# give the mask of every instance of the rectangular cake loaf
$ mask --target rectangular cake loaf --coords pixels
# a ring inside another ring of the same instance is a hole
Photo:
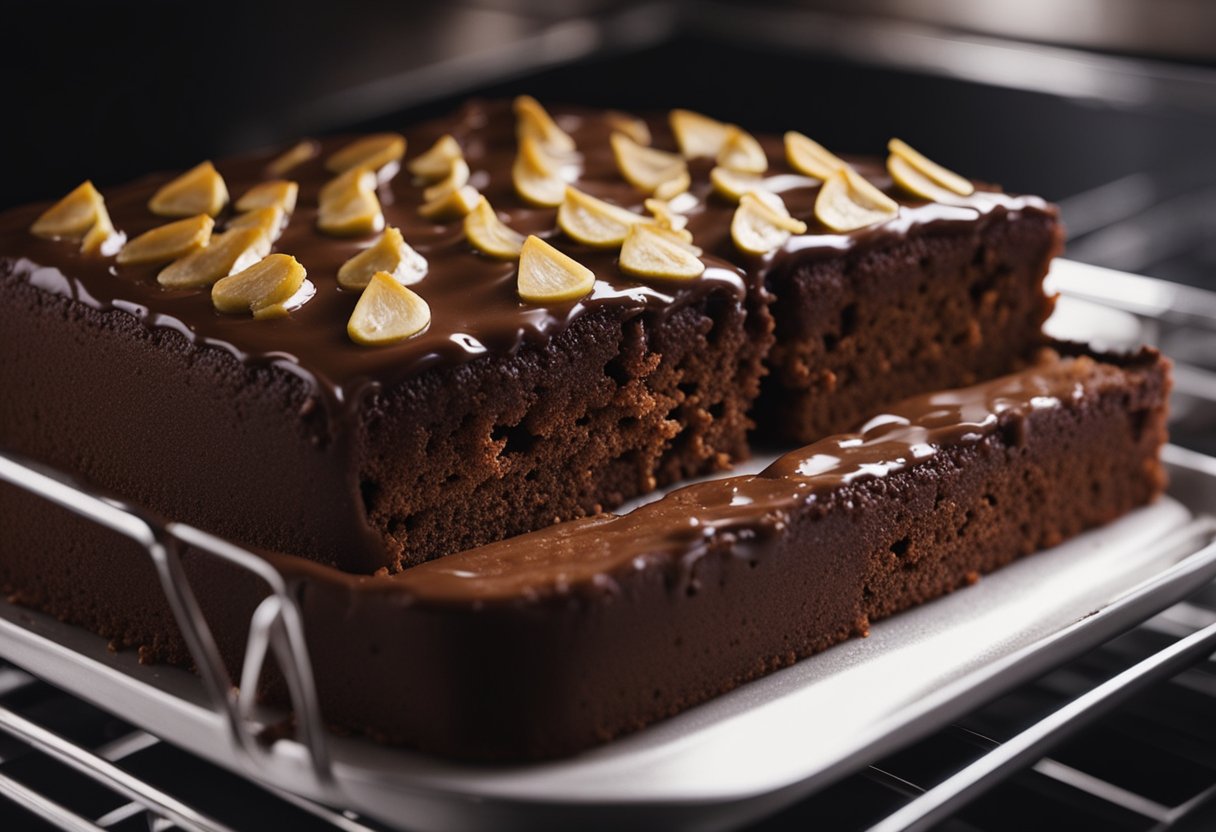
[[[554,122],[529,98],[514,104],[473,102],[452,116],[396,134],[330,139],[104,189],[104,205],[89,185],[58,206],[32,205],[0,214],[0,387],[0,444],[69,472],[153,510],[252,546],[299,555],[352,572],[396,571],[442,555],[611,508],[663,484],[725,468],[746,455],[762,374],[771,373],[762,411],[765,437],[808,440],[902,396],[995,375],[1024,363],[1052,306],[1040,284],[1060,235],[1055,209],[1039,200],[982,189],[929,201],[869,162],[853,163],[889,206],[862,228],[833,231],[820,180],[792,162],[780,140],[703,119],[677,136],[659,119],[644,121],[610,112],[561,111]],[[394,343],[371,345],[356,305],[373,297],[426,313],[426,324]],[[524,284],[546,264],[581,287],[582,295],[539,298]],[[217,256],[259,223],[267,232],[210,277],[197,280],[199,252]],[[339,273],[360,256],[362,267],[388,262],[387,282],[365,291]],[[518,248],[523,235],[535,235],[545,262],[524,270]],[[273,295],[303,273],[308,281],[289,297]],[[722,164],[703,158],[707,134]],[[166,237],[197,233],[174,250]]]

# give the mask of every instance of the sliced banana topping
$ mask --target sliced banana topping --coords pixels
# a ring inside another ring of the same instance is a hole
[[[688,221],[687,217],[673,209],[671,202],[655,198],[651,198],[644,201],[644,206],[652,215],[656,224],[660,227],[676,231],[684,230]]]
[[[463,157],[458,157],[450,161],[448,172],[438,181],[424,190],[423,194],[425,202],[434,202],[467,185],[471,174],[470,168]]]
[[[319,143],[310,139],[304,139],[277,157],[268,164],[266,169],[272,176],[281,177],[298,166],[316,157],[320,151]]]
[[[847,163],[810,138],[798,132],[790,131],[785,134],[784,138],[787,160],[794,169],[804,174],[825,180],[837,170],[850,167]]]
[[[217,281],[210,290],[213,304],[218,311],[226,313],[253,313],[254,317],[279,316],[286,310],[281,306],[300,289],[306,276],[306,270],[293,256],[277,253],[268,256],[247,268]]]
[[[449,175],[453,162],[463,158],[462,148],[450,134],[446,134],[441,137],[426,151],[407,163],[407,169],[414,176],[425,181],[436,181]]]
[[[625,179],[636,188],[650,194],[668,183],[687,183],[689,178],[687,163],[680,155],[642,145],[622,133],[614,132],[610,140],[618,168]],[[665,199],[687,189],[687,184],[667,196],[659,196]],[[670,192],[675,186],[668,184],[664,192]]]
[[[425,330],[430,325],[431,315],[429,306],[423,298],[397,281],[388,272],[376,272],[371,278],[356,304],[347,325],[348,336],[356,343],[368,346],[381,346],[400,342]]]
[[[525,237],[502,222],[485,197],[480,196],[476,206],[464,219],[464,228],[466,236],[472,246],[488,256],[508,260],[519,257]]]
[[[717,157],[727,141],[733,126],[692,111],[681,109],[673,109],[669,115],[669,121],[681,152],[685,158]]]
[[[623,133],[638,144],[649,145],[652,139],[648,124],[643,120],[630,114],[618,111],[606,111],[605,118],[611,131]]]
[[[31,226],[30,232],[36,236],[47,239],[81,242],[81,251],[85,253],[95,253],[102,250],[106,243],[117,236],[105,207],[104,200],[91,181],[85,181],[66,196],[42,213]]]
[[[536,141],[548,154],[560,156],[572,153],[576,148],[574,139],[558,126],[556,122],[535,98],[522,94],[514,100],[513,106],[517,121],[517,137],[521,144],[529,137]]]
[[[214,225],[213,219],[204,213],[193,217],[169,223],[150,230],[126,243],[117,255],[117,262],[124,265],[133,264],[166,263],[178,259],[208,245]]]
[[[246,212],[278,205],[286,215],[292,214],[296,207],[299,188],[297,182],[286,180],[273,180],[257,184],[252,187],[236,201],[234,207],[239,212]]]
[[[326,168],[333,173],[341,174],[355,168],[366,168],[372,171],[379,171],[400,161],[406,152],[406,139],[398,133],[381,133],[367,136],[356,140],[330,155],[326,162]]]
[[[749,133],[732,125],[727,132],[727,136],[716,156],[717,165],[731,170],[756,174],[764,173],[768,167],[767,157],[758,140]]]
[[[914,194],[930,200],[943,201],[941,197],[950,195],[969,196],[976,190],[970,181],[932,161],[899,139],[892,138],[888,144],[889,156],[887,162],[888,170],[897,184]]]
[[[240,228],[226,231],[212,237],[208,245],[196,250],[173,262],[159,273],[157,279],[161,286],[174,289],[197,288],[209,286],[219,279],[249,267],[267,255],[270,249],[270,242],[260,228]]]
[[[278,205],[268,205],[236,216],[227,223],[226,229],[245,228],[254,228],[262,230],[271,242],[277,241],[287,224],[287,216],[282,207]]]
[[[739,249],[750,254],[763,255],[775,250],[785,244],[792,233],[803,234],[808,229],[805,223],[791,217],[782,199],[774,193],[760,191],[744,193],[732,218],[731,229],[732,240]]]
[[[747,173],[716,165],[710,172],[710,180],[715,192],[727,199],[737,202],[745,193],[765,190],[764,177],[754,173]]]
[[[356,290],[365,288],[375,273],[384,272],[403,285],[409,285],[419,281],[427,274],[428,264],[425,258],[406,243],[399,229],[390,226],[375,243],[347,260],[338,270],[338,283],[343,289]]]
[[[556,303],[578,299],[590,293],[596,281],[592,271],[533,234],[527,237],[521,249],[517,282],[517,291],[521,299],[529,303],[537,304]]]
[[[620,269],[627,274],[645,278],[671,280],[690,280],[698,277],[705,272],[705,264],[699,259],[700,249],[686,242],[669,229],[652,224],[639,224],[631,227],[623,244],[619,260]]]
[[[464,217],[472,211],[480,198],[479,192],[471,186],[466,185],[454,190],[446,191],[434,200],[425,203],[419,207],[419,212],[424,218],[437,222],[446,222]]]
[[[334,236],[360,236],[380,231],[384,226],[384,219],[376,191],[377,180],[374,172],[368,167],[355,167],[336,177],[321,188],[319,196],[318,228],[324,233]]]
[[[571,187],[565,189],[565,198],[558,210],[557,221],[559,228],[573,240],[591,246],[608,248],[621,246],[631,225],[646,221],[646,217],[604,201]]]
[[[826,178],[815,202],[815,216],[826,226],[834,231],[845,232],[865,227],[890,219],[898,214],[899,207],[897,203],[851,168],[840,168]]]
[[[670,201],[687,192],[691,185],[691,178],[689,169],[685,168],[675,176],[661,183],[653,190],[654,197],[665,201]]]
[[[87,254],[100,254],[109,256],[117,253],[125,241],[125,236],[114,228],[103,202],[99,207],[95,223],[85,235],[81,243],[81,252]]]
[[[205,161],[159,188],[148,203],[149,210],[160,216],[173,217],[188,217],[203,213],[213,217],[219,214],[229,200],[229,193],[223,179],[210,161]]]
[[[512,169],[513,183],[517,192],[525,201],[538,206],[554,207],[561,204],[565,196],[566,181],[560,176],[560,166],[557,160],[548,155],[537,139],[533,135],[521,133],[518,150]]]

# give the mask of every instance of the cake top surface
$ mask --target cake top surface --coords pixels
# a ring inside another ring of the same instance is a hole
[[[766,158],[762,189],[777,195],[789,213],[773,227],[763,209],[750,237],[772,248],[762,254],[742,250],[736,219],[739,203],[713,190],[713,159],[690,158],[688,186],[669,201],[677,226],[685,224],[695,246],[651,240],[640,261],[674,271],[658,279],[626,273],[621,245],[592,246],[574,241],[557,226],[558,207],[528,204],[517,184],[517,118],[508,102],[473,101],[452,115],[404,132],[406,167],[446,135],[454,139],[467,170],[456,198],[483,195],[513,235],[536,235],[589,271],[584,295],[531,297],[524,290],[519,258],[488,256],[470,245],[462,215],[472,202],[436,218],[426,218],[427,190],[441,184],[382,167],[374,191],[385,228],[398,229],[405,243],[426,262],[415,267],[406,293],[390,291],[373,279],[378,300],[411,317],[411,324],[381,343],[370,330],[360,335],[352,314],[366,290],[339,285],[342,266],[382,238],[377,229],[342,237],[321,232],[319,204],[335,175],[332,162],[358,138],[338,137],[298,147],[296,164],[281,168],[284,148],[198,167],[166,189],[174,174],[154,175],[104,192],[104,207],[113,226],[130,241],[171,221],[149,209],[150,201],[175,198],[174,188],[216,188],[216,170],[234,201],[261,183],[282,179],[298,183],[298,195],[272,251],[289,256],[264,263],[253,281],[175,288],[163,287],[165,263],[119,262],[117,234],[92,254],[64,239],[46,239],[30,232],[48,204],[25,206],[0,215],[0,271],[14,273],[44,290],[65,295],[102,310],[123,310],[154,326],[173,328],[193,341],[218,346],[247,362],[270,362],[301,375],[323,399],[337,405],[432,367],[457,364],[484,354],[510,354],[524,342],[543,343],[579,316],[606,305],[664,312],[685,306],[710,292],[725,292],[742,301],[749,284],[793,257],[823,256],[945,224],[972,224],[990,213],[1051,210],[1036,197],[1012,197],[981,187],[968,195],[950,195],[949,204],[925,200],[896,185],[881,163],[849,159],[854,171],[891,200],[891,211],[866,226],[843,232],[830,230],[816,216],[822,181],[792,168],[780,137],[755,137]],[[647,192],[624,179],[611,136],[625,123],[640,123],[616,113],[557,109],[554,120],[576,145],[556,175],[586,194],[652,219]],[[678,143],[665,119],[646,120],[653,147],[675,152]],[[247,216],[229,205],[213,209],[215,236]],[[177,235],[201,234],[201,215],[171,230]],[[377,314],[365,310],[360,320],[374,328]],[[872,208],[865,194],[847,207]],[[250,316],[263,303],[271,314]],[[752,146],[740,143],[743,158]]]

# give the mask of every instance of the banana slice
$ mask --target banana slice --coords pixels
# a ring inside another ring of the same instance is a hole
[[[589,294],[596,280],[592,271],[535,235],[526,237],[521,249],[517,282],[517,291],[521,299],[531,304],[548,304],[575,300]]]
[[[638,224],[631,227],[622,247],[619,263],[621,270],[627,274],[645,278],[668,280],[690,280],[701,276],[705,270],[705,264],[699,259],[700,249],[685,242],[671,231],[652,224]]]
[[[471,186],[466,185],[455,190],[446,192],[438,198],[419,207],[419,212],[424,218],[441,223],[467,216],[473,209],[480,198],[479,192]]]
[[[630,114],[618,111],[607,111],[605,117],[611,131],[623,133],[638,144],[649,145],[652,139],[648,124],[643,120]]]
[[[538,143],[544,150],[553,155],[566,155],[575,151],[576,147],[575,141],[569,134],[562,130],[539,102],[531,96],[521,95],[514,100],[513,107],[517,120],[517,137],[522,144],[526,138],[530,138]]]
[[[631,225],[646,221],[645,217],[594,197],[568,186],[565,191],[565,197],[558,211],[557,222],[560,229],[573,240],[594,247],[610,248],[621,246]]]
[[[531,134],[521,134],[519,148],[512,169],[513,183],[518,194],[526,201],[534,205],[549,207],[555,207],[561,204],[565,197],[566,184],[559,174],[559,163],[547,154],[537,139]]]
[[[866,227],[891,218],[898,214],[899,207],[897,203],[853,170],[847,167],[839,169],[827,177],[821,187],[815,203],[815,216],[827,227],[838,232],[846,232]]]
[[[435,202],[466,185],[471,175],[470,168],[462,156],[451,161],[448,172],[437,182],[424,190],[423,196],[425,202]]]
[[[337,175],[356,168],[366,168],[372,171],[378,171],[401,160],[406,152],[406,139],[398,133],[381,133],[363,137],[352,142],[330,155],[326,162],[326,168]]]
[[[336,177],[321,188],[319,196],[318,228],[324,233],[334,236],[360,236],[380,231],[384,226],[384,218],[376,192],[377,179],[375,173],[368,167],[354,167]]]
[[[757,139],[739,127],[731,126],[723,143],[716,156],[717,165],[728,169],[745,173],[761,174],[767,170],[768,164],[766,154]]]
[[[210,161],[205,161],[162,186],[149,201],[148,207],[156,215],[170,217],[188,217],[203,213],[213,217],[219,214],[229,200],[229,193],[223,179]]]
[[[675,231],[681,231],[685,229],[688,221],[687,217],[673,210],[670,202],[655,198],[651,198],[644,201],[644,207],[653,215],[655,224],[660,227]]]
[[[805,223],[791,217],[782,199],[775,194],[768,192],[748,192],[741,197],[731,222],[731,236],[736,246],[742,251],[757,255],[766,254],[784,245],[792,233],[803,234],[808,229]]]
[[[81,242],[81,252],[90,254],[100,252],[109,241],[117,236],[105,207],[103,198],[90,181],[85,181],[38,217],[29,230],[36,236],[48,239]],[[101,253],[114,253],[107,250]]]
[[[287,217],[281,205],[270,205],[249,211],[235,217],[227,223],[226,229],[243,228],[257,228],[262,230],[271,242],[277,241],[287,223]]]
[[[301,141],[270,162],[266,169],[272,176],[281,177],[293,169],[317,156],[320,151],[319,143],[309,138]]]
[[[685,168],[674,177],[659,184],[653,191],[654,197],[665,201],[672,200],[688,191],[691,185],[691,178],[689,169]]]
[[[635,187],[649,194],[654,192],[666,183],[688,181],[688,170],[686,162],[680,155],[641,145],[621,132],[612,133],[610,140],[618,168],[625,179]],[[686,184],[680,191],[688,189]]]
[[[175,261],[159,272],[157,279],[162,287],[178,289],[207,287],[222,278],[249,267],[266,256],[270,249],[270,242],[260,228],[241,228],[229,230],[213,236],[208,244]]]
[[[427,274],[428,264],[425,258],[406,243],[399,229],[390,226],[375,243],[347,260],[338,271],[338,283],[343,289],[358,290],[366,287],[375,273],[384,272],[403,285],[409,285],[420,281]]]
[[[425,181],[435,181],[448,176],[453,162],[463,158],[462,148],[450,134],[445,134],[436,141],[428,150],[416,157],[407,164],[407,168],[412,175]]]
[[[213,219],[204,213],[193,217],[169,223],[151,230],[126,243],[117,255],[117,262],[122,265],[164,263],[178,259],[208,245],[214,225]]]
[[[297,182],[286,180],[273,180],[257,184],[250,188],[241,198],[237,200],[234,206],[238,212],[246,212],[273,206],[279,206],[287,216],[292,214],[296,208],[299,187]]]
[[[481,196],[475,207],[464,219],[464,228],[467,239],[476,249],[489,256],[506,260],[518,258],[525,238],[502,222],[497,215],[486,198]]]
[[[256,318],[260,313],[278,306],[270,315],[277,316],[282,312],[281,304],[293,296],[302,287],[307,271],[293,256],[279,253],[269,255],[246,269],[218,280],[211,289],[212,303],[219,312],[236,313],[252,312]]]
[[[727,199],[737,202],[745,193],[765,190],[764,177],[754,173],[746,173],[720,166],[715,166],[710,173],[710,180],[715,192]]]
[[[850,167],[845,161],[836,156],[819,144],[801,133],[790,131],[785,134],[784,138],[787,160],[794,169],[804,174],[825,180],[837,170]]]
[[[733,126],[692,111],[681,109],[673,109],[669,115],[669,122],[683,156],[687,158],[708,157],[712,158],[717,157],[728,139]]]
[[[950,195],[969,196],[976,190],[970,181],[932,161],[900,140],[893,138],[888,143],[889,156],[887,162],[888,170],[897,184],[914,194],[933,201],[943,201],[941,197]]]
[[[371,278],[355,306],[347,325],[348,336],[356,343],[368,346],[381,346],[400,342],[425,330],[431,321],[430,307],[423,298],[401,284],[386,272],[377,272]]]

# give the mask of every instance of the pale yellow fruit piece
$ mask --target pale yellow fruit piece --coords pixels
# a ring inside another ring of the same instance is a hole
[[[764,177],[757,174],[741,172],[718,166],[712,169],[710,173],[710,180],[715,192],[726,198],[737,202],[745,193],[765,190]]]
[[[30,228],[31,233],[39,237],[50,239],[82,240],[96,223],[100,209],[105,205],[101,195],[90,181],[85,181],[66,196],[42,213]]]
[[[553,207],[560,205],[564,199],[566,182],[560,177],[556,161],[549,157],[532,136],[521,136],[519,148],[512,167],[513,184],[518,194],[529,203],[540,206]]]
[[[452,160],[448,173],[440,181],[424,190],[424,201],[433,202],[466,185],[471,175],[470,169],[466,161],[462,157]]]
[[[531,96],[521,95],[514,100],[513,106],[517,121],[517,137],[521,142],[530,137],[539,143],[544,149],[553,154],[562,155],[572,153],[576,148],[575,141],[569,134],[562,130],[539,102]]]
[[[737,127],[731,126],[728,130],[726,139],[716,156],[716,160],[719,166],[746,173],[760,174],[767,170],[768,164],[766,154],[757,139],[749,133]]]
[[[888,161],[888,167],[897,183],[918,195],[931,199],[938,199],[915,188],[926,180],[940,189],[959,196],[968,196],[974,193],[975,187],[970,181],[932,161],[899,139],[893,137],[887,145],[891,155]],[[898,164],[892,170],[891,159],[900,159],[906,164]],[[895,170],[899,170],[905,181],[896,176]]]
[[[453,162],[463,158],[462,148],[450,134],[446,134],[441,137],[426,151],[407,163],[407,168],[411,174],[424,180],[431,181],[441,179],[449,174]]]
[[[578,299],[590,293],[596,281],[592,271],[533,234],[527,237],[521,249],[517,282],[518,295],[526,302],[537,304],[556,303]]]
[[[648,124],[643,120],[630,114],[617,111],[609,111],[604,115],[607,122],[612,131],[623,133],[637,143],[643,145],[649,145],[652,139]]]
[[[304,163],[316,157],[320,151],[319,143],[309,138],[301,141],[270,162],[266,169],[273,176],[280,177]]]
[[[399,229],[390,226],[375,243],[347,260],[338,270],[338,282],[342,288],[350,290],[361,289],[367,286],[372,276],[378,272],[385,272],[404,285],[416,283],[424,277],[429,267],[426,259],[406,243]]]
[[[424,299],[397,281],[388,272],[377,272],[371,278],[355,306],[347,325],[348,336],[355,342],[367,346],[380,346],[400,342],[425,330],[431,319],[430,308]]]
[[[127,243],[118,253],[117,262],[124,265],[132,264],[165,263],[185,256],[208,245],[214,225],[213,219],[204,213],[193,217],[169,223],[150,230]]]
[[[673,109],[669,115],[669,121],[681,152],[686,158],[708,157],[713,158],[717,156],[728,138],[733,126],[692,111],[681,109]]]
[[[274,242],[278,239],[286,225],[286,215],[283,208],[278,205],[269,205],[264,207],[254,209],[236,216],[227,223],[226,229],[243,228],[257,228],[262,230],[270,241]]]
[[[473,210],[481,196],[479,192],[471,186],[466,185],[456,190],[447,192],[442,196],[419,207],[419,212],[423,217],[436,222],[445,222],[465,217]]]
[[[256,315],[259,311],[278,306],[293,296],[302,287],[307,271],[293,256],[276,252],[243,270],[221,279],[212,286],[211,293],[212,302],[217,310],[227,313],[252,313]]]
[[[87,254],[101,254],[107,256],[113,255],[119,251],[125,241],[125,236],[114,229],[108,213],[103,203],[98,205],[96,219],[93,225],[85,235],[81,243],[81,252]]]
[[[691,178],[689,170],[685,168],[675,176],[661,183],[654,189],[653,194],[656,198],[669,201],[688,191],[691,184]]]
[[[230,230],[212,237],[207,245],[173,262],[159,273],[157,279],[162,287],[178,289],[207,287],[224,277],[244,269],[266,256],[269,252],[270,243],[263,232],[255,227]]]
[[[845,232],[863,228],[896,216],[899,208],[897,203],[872,184],[850,168],[842,168],[830,175],[821,187],[815,203],[815,216],[826,226],[834,231]]]
[[[759,255],[766,254],[784,245],[792,233],[804,234],[808,228],[805,223],[791,217],[780,197],[768,192],[749,192],[742,196],[732,219],[731,228],[732,240],[741,251]]]
[[[646,217],[604,201],[571,187],[567,187],[564,200],[558,210],[557,224],[566,235],[578,242],[591,246],[609,248],[618,246],[622,244],[631,225],[646,221]]]
[[[252,187],[236,201],[234,207],[239,212],[246,212],[273,206],[279,206],[287,216],[294,212],[297,202],[299,186],[297,182],[286,180],[273,180],[257,184]]]
[[[825,180],[837,170],[850,167],[847,163],[810,138],[798,132],[790,131],[785,134],[784,138],[787,160],[794,169],[801,173]]]
[[[188,217],[203,213],[213,217],[219,214],[229,200],[228,190],[223,179],[210,161],[205,161],[159,188],[148,203],[149,210],[160,216],[175,217]]]
[[[502,222],[485,197],[481,195],[474,209],[464,218],[464,230],[471,245],[486,255],[504,260],[518,258],[522,247],[525,237]]]
[[[323,186],[319,195],[318,227],[322,232],[335,236],[360,236],[380,231],[384,226],[384,218],[376,192],[376,178],[371,169],[364,167],[355,167],[340,175]]]
[[[643,224],[631,227],[622,247],[619,262],[621,270],[628,274],[645,278],[671,280],[689,280],[699,277],[705,270],[705,265],[698,257],[699,250],[682,243],[671,236],[669,232],[654,225]]]
[[[656,198],[650,198],[644,201],[644,206],[653,216],[656,224],[661,227],[679,231],[685,228],[688,221],[687,217],[673,210],[670,202]]]
[[[680,155],[641,145],[622,133],[617,132],[612,134],[610,139],[617,166],[624,178],[635,187],[647,193],[652,193],[664,183],[684,181],[689,176],[686,161]]]
[[[340,174],[355,168],[366,168],[373,171],[377,171],[402,159],[406,150],[406,139],[398,133],[381,133],[363,137],[352,142],[330,155],[325,164],[329,171]]]

